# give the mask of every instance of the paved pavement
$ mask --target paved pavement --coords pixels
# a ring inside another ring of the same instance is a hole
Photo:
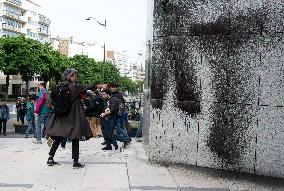
[[[117,191],[160,190],[171,190],[175,191],[179,190],[190,191],[243,191],[247,190],[254,191],[284,191],[284,180],[265,177],[255,176],[197,167],[176,165],[166,166],[150,163],[147,159],[141,143],[134,142],[125,149],[120,149],[120,151],[101,151],[101,145],[102,139],[92,139],[86,142],[80,142],[80,161],[86,164],[85,169],[72,169],[71,144],[67,144],[67,149],[59,148],[55,160],[59,161],[62,165],[58,166],[48,167],[46,164],[49,148],[46,143],[46,139],[43,139],[44,144],[40,145],[32,144],[33,138],[25,139],[23,134],[15,134],[13,125],[17,120],[14,118],[7,123],[7,137],[0,136],[0,191],[50,191],[54,190],[59,191],[102,191],[106,190]],[[16,117],[13,109],[11,111],[12,117]]]
[[[55,158],[62,165],[50,167],[46,165],[47,155],[49,148],[44,139],[44,144],[40,145],[36,145],[32,143],[33,139],[17,138],[3,138],[0,135],[0,191],[95,191],[101,191],[108,190],[115,191],[164,190],[209,191],[242,191],[246,190],[261,191],[284,191],[284,181],[280,179],[275,179],[234,173],[195,167],[174,165],[168,166],[153,164],[148,161],[141,144],[134,141],[129,147],[124,150],[118,151],[101,151],[101,145],[102,139],[92,139],[86,142],[80,142],[80,161],[86,164],[85,169],[72,169],[71,144],[67,144],[67,149],[59,149]]]

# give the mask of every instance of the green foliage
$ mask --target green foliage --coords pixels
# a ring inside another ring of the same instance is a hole
[[[106,62],[96,62],[95,60],[84,55],[77,55],[72,58],[70,58],[54,50],[53,49],[50,44],[41,44],[40,42],[20,36],[21,37],[10,37],[0,38],[0,70],[4,72],[5,76],[21,74],[23,80],[27,83],[36,75],[40,75],[45,82],[50,82],[50,88],[54,87],[61,79],[61,75],[64,70],[69,67],[75,67],[78,71],[78,79],[80,83],[84,84],[110,82],[111,83],[119,83],[121,91],[127,91],[132,94],[137,94],[141,84],[140,82],[135,82],[125,77],[121,77],[117,68],[113,64]],[[6,81],[6,86],[9,87],[9,79],[7,76]]]
[[[92,83],[113,82],[118,82],[120,77],[119,72],[115,66],[110,63],[106,62],[107,63],[101,62],[97,62],[93,59],[85,55],[75,55],[72,59],[72,67],[76,68],[78,71],[78,79],[80,83],[87,84]]]
[[[139,87],[143,86],[143,82],[137,82],[133,81],[125,76],[121,77],[117,68],[112,64],[108,62],[97,62],[93,59],[85,55],[77,55],[72,58],[72,67],[76,68],[78,71],[78,78],[79,82],[83,84],[96,83],[101,83],[105,82],[112,83],[118,83],[120,86],[120,91],[124,92],[127,91],[133,95],[137,94],[139,89],[142,89]]]
[[[120,78],[119,71],[114,65],[108,62],[99,62],[97,63],[98,65],[99,70],[100,69],[101,75],[103,78],[102,77],[102,82],[116,83],[119,82]]]
[[[85,84],[93,83],[97,82],[93,79],[94,72],[94,69],[96,64],[95,60],[91,58],[87,58],[89,57],[85,55],[76,55],[71,59],[72,63],[72,67],[74,67],[78,72],[78,79],[80,83]]]
[[[143,90],[142,89],[141,87],[143,87],[143,81],[134,81],[125,76],[123,77],[121,77],[119,82],[120,88],[120,90],[124,92],[127,91],[131,94],[134,95],[136,95]]]

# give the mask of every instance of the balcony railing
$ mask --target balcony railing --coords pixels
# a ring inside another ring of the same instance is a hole
[[[26,11],[26,9],[24,8],[21,0],[4,0],[3,2],[5,3],[16,7]]]
[[[41,34],[49,36],[50,35],[50,31],[44,30],[41,29],[43,28],[38,28],[38,33]]]
[[[22,23],[26,23],[26,22],[23,17],[23,16],[13,13],[7,10],[6,10],[3,12],[3,16],[11,19],[17,20],[17,21]]]
[[[39,21],[38,22],[43,24],[50,25],[51,21],[45,17],[43,16],[39,16]]]
[[[7,30],[14,32],[25,34],[23,33],[22,32],[22,28],[16,27],[12,25],[10,25],[3,23],[2,25],[2,29]]]

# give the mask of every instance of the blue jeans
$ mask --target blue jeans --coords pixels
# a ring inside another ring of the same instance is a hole
[[[113,146],[118,147],[117,143],[115,138],[114,131],[117,125],[117,121],[115,117],[110,117],[107,119],[102,118],[101,120],[101,124],[105,141],[106,143],[106,147],[111,147],[111,145],[115,145]]]
[[[28,127],[26,131],[26,135],[27,135],[32,131],[34,130],[34,121],[28,121]],[[33,133],[34,133],[34,132],[33,131]]]
[[[118,126],[117,124],[115,131],[116,129],[116,140],[120,141],[121,142],[130,142],[131,139],[130,138],[128,135],[127,131],[125,127],[125,123],[123,119],[122,118],[118,118],[117,120]]]
[[[47,128],[48,126],[51,115],[50,113],[46,113],[44,114],[40,114],[38,117],[36,127],[35,136],[37,141],[41,141],[41,124],[44,124],[44,127]]]

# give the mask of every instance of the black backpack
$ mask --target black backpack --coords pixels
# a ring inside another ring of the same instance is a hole
[[[68,115],[71,110],[72,104],[71,100],[71,96],[69,86],[68,84],[61,84],[52,90],[52,91],[50,96],[52,101],[52,104],[56,114],[61,115]]]

